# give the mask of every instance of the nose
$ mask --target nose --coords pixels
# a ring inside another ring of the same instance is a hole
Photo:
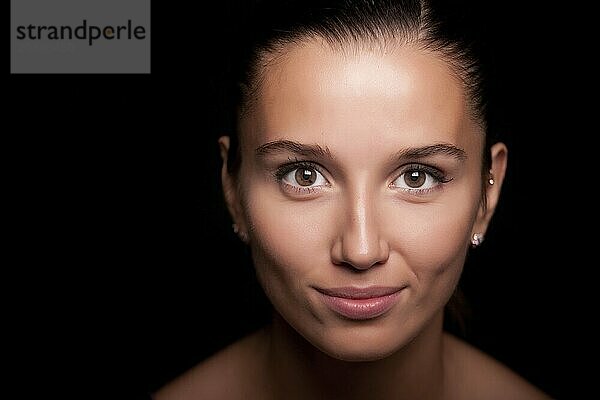
[[[376,265],[385,263],[389,257],[389,246],[382,236],[382,228],[379,222],[377,206],[373,200],[363,194],[354,197],[344,211],[344,215],[339,225],[339,231],[337,239],[334,243],[331,253],[333,263],[337,265],[345,265],[357,270],[366,270]]]

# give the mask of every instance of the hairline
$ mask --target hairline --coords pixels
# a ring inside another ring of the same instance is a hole
[[[268,48],[261,49],[253,66],[253,80],[251,87],[246,87],[242,89],[244,99],[238,112],[238,118],[243,118],[252,112],[264,86],[265,78],[271,70],[284,63],[288,56],[293,50],[301,48],[311,44],[316,44],[324,48],[343,55],[350,55],[365,51],[383,54],[405,47],[411,47],[415,50],[423,53],[432,55],[446,64],[450,73],[464,89],[470,116],[480,127],[482,132],[486,132],[485,117],[477,107],[476,94],[471,90],[467,70],[461,67],[461,63],[457,55],[449,54],[454,49],[444,49],[434,40],[430,39],[426,29],[419,29],[416,34],[399,29],[392,32],[385,31],[375,35],[332,37],[321,32],[313,31],[299,33],[271,44]]]

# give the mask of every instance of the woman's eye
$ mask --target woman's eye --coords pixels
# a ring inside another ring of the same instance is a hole
[[[410,191],[416,190],[421,191],[435,188],[437,186],[441,183],[441,179],[434,176],[430,173],[420,170],[411,169],[406,171],[393,181],[391,185],[393,187]]]
[[[294,169],[287,173],[283,176],[282,180],[289,185],[300,188],[307,188],[317,186],[322,186],[327,185],[327,181],[323,175],[318,171],[314,168],[306,166],[301,166]]]

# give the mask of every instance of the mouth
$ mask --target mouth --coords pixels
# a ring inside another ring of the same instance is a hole
[[[315,288],[320,294],[323,301],[327,307],[335,313],[345,318],[353,320],[367,320],[376,318],[388,312],[396,303],[400,294],[404,287],[392,287],[372,286],[364,288],[347,287],[333,288]]]

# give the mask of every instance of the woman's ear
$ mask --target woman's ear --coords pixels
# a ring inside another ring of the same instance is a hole
[[[505,144],[500,142],[495,144],[491,147],[491,168],[488,175],[484,181],[486,201],[481,202],[476,222],[474,226],[472,234],[482,235],[486,232],[499,200],[501,189],[505,175],[507,166],[507,162],[508,150]]]
[[[238,189],[238,184],[237,177],[230,173],[228,166],[228,161],[230,145],[230,140],[229,136],[221,136],[218,141],[222,160],[221,177],[224,198],[228,209],[234,223],[233,229],[238,236],[245,242],[247,241],[247,228],[243,212],[242,205]]]

